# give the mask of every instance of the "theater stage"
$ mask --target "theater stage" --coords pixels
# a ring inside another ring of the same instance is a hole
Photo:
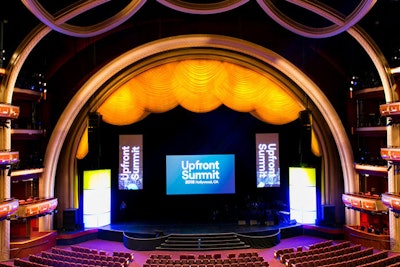
[[[292,228],[301,227],[301,225],[295,222],[289,223],[280,223],[276,225],[260,225],[259,223],[252,221],[239,221],[235,223],[222,223],[218,222],[204,223],[188,223],[170,222],[130,221],[128,222],[116,223],[101,227],[99,229],[107,231],[120,231],[130,233],[134,233],[146,235],[161,234],[165,235],[174,234],[204,234],[227,233],[231,232],[241,234],[261,234],[264,232],[273,232],[283,228]]]
[[[250,248],[268,248],[279,244],[281,239],[305,235],[310,235],[330,239],[342,239],[344,234],[340,230],[312,225],[304,225],[294,222],[281,222],[276,225],[266,225],[257,223],[254,221],[239,221],[235,223],[218,222],[206,223],[189,223],[138,221],[125,222],[115,223],[93,229],[88,229],[66,233],[59,233],[57,241],[57,245],[70,245],[86,241],[94,238],[119,242],[123,242],[126,247],[133,250],[216,250]]]
[[[221,223],[217,222],[207,223],[188,223],[137,221],[128,221],[130,222],[116,223],[94,229],[86,229],[82,231],[64,235],[60,234],[56,244],[63,245],[70,245],[88,240],[92,238],[114,241],[123,242],[126,248],[137,250],[216,250],[231,249],[271,247],[279,243],[281,238],[303,235],[302,224],[292,223],[281,223],[278,225],[260,225],[252,221],[247,222],[241,221],[234,223]]]

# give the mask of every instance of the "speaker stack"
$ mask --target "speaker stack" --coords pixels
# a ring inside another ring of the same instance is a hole
[[[312,133],[311,112],[308,110],[304,110],[299,113],[300,128],[299,145],[300,164],[307,163],[308,163],[311,157],[311,131]]]
[[[99,168],[100,164],[101,152],[101,142],[100,129],[100,125],[102,118],[102,116],[98,113],[90,113],[88,117],[88,145],[89,151],[88,156],[90,164],[92,169],[96,169]]]
[[[78,216],[78,210],[76,209],[65,209],[63,212],[63,229],[66,231],[73,231],[78,230],[78,223],[79,225]]]

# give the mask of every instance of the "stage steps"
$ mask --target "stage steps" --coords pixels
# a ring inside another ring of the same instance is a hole
[[[221,250],[238,249],[242,249],[249,248],[250,246],[241,241],[239,237],[234,233],[216,233],[214,234],[173,234],[169,235],[166,239],[160,246],[156,247],[157,250],[193,251],[196,250]]]

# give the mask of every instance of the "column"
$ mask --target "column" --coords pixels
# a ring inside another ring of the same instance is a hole
[[[0,222],[0,261],[3,260],[8,260],[9,258],[10,252],[9,254],[10,248],[10,221],[8,220],[4,220]],[[0,170],[0,199],[2,200],[10,197],[10,186],[11,182],[9,176],[7,176],[7,171],[2,170],[1,172]]]

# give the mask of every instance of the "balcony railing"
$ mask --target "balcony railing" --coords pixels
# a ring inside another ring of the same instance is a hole
[[[10,217],[11,216],[17,212],[19,205],[18,200],[16,199],[10,199],[2,202],[0,202],[0,221],[5,219],[9,219]]]
[[[400,214],[400,194],[398,193],[386,193],[382,194],[382,201],[384,205],[397,214]]]
[[[52,199],[30,200],[20,200],[17,215],[19,219],[27,218],[32,217],[43,216],[52,213],[57,208],[58,202],[57,198],[50,198]]]
[[[388,207],[383,204],[382,199],[379,195],[367,195],[359,193],[344,193],[346,194],[342,194],[342,200],[345,206],[349,208],[365,212],[378,213],[387,213],[388,211]]]

